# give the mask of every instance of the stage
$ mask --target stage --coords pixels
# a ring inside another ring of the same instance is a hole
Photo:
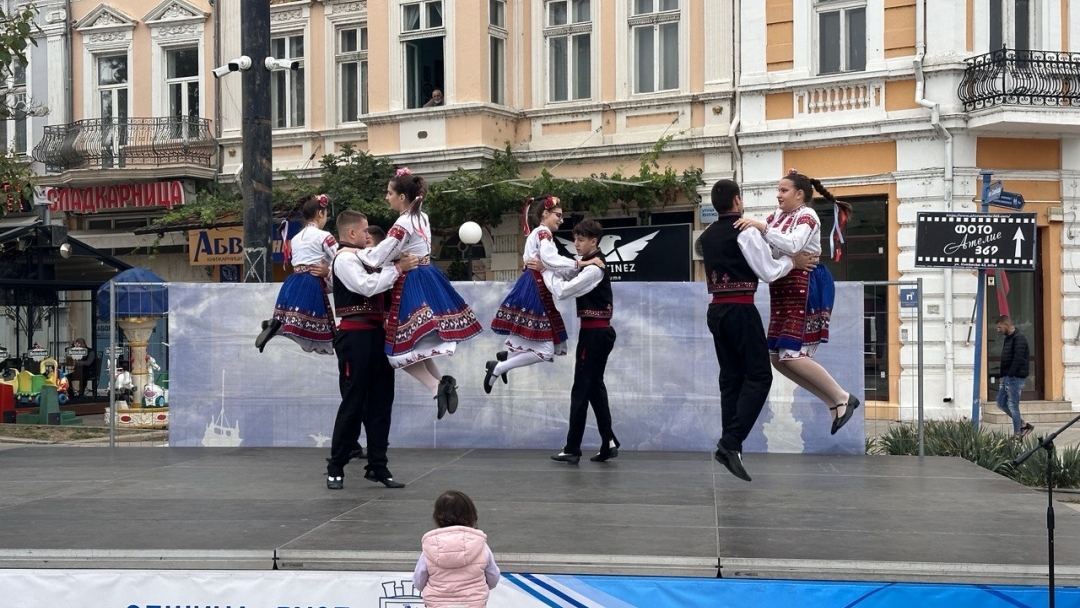
[[[412,571],[423,533],[430,529],[433,499],[444,489],[462,489],[477,502],[481,526],[504,572],[1026,584],[1045,585],[1046,564],[1045,495],[959,459],[901,457],[748,454],[744,460],[754,482],[738,481],[706,453],[625,452],[607,464],[584,461],[575,467],[549,461],[547,452],[516,450],[391,450],[390,470],[408,487],[392,491],[362,478],[362,466],[349,465],[343,491],[328,491],[324,484],[325,448],[131,448],[6,446],[0,452],[0,503],[6,520],[0,556],[2,568],[90,568],[351,570]],[[1058,584],[1074,586],[1080,582],[1080,512],[1068,506],[1057,506],[1056,553]]]

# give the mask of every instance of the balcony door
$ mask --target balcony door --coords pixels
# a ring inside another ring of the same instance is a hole
[[[1041,272],[999,271],[987,271],[985,309],[985,324],[988,388],[987,397],[992,400],[996,398],[999,385],[1001,352],[1005,337],[997,332],[995,326],[1000,315],[1010,315],[1013,324],[1025,337],[1029,346],[1029,374],[1023,386],[1020,400],[1042,400],[1043,394],[1045,367],[1042,355],[1043,317],[1041,313],[1043,305],[1043,283]],[[1036,268],[1041,268],[1041,255],[1037,253]]]
[[[199,53],[197,47],[170,50],[167,53],[167,79],[169,106],[169,129],[171,138],[193,138],[198,136],[200,112],[200,94]]]
[[[99,56],[97,60],[98,74],[98,90],[100,118],[100,143],[102,151],[102,167],[124,166],[123,146],[127,144],[127,127],[129,100],[128,69],[128,56],[124,55]]]
[[[1016,50],[1031,50],[1033,37],[1032,32],[1032,25],[1035,21],[1032,14],[1033,4],[1032,0],[989,0],[989,52],[998,51],[1004,46]]]

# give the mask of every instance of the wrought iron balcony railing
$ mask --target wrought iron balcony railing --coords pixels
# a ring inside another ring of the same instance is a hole
[[[165,117],[161,118],[89,119],[63,125],[45,126],[43,137],[33,151],[33,158],[45,165],[48,172],[57,173],[80,169],[120,169],[132,166],[164,166],[182,164],[210,167],[218,146],[210,130],[210,120],[205,118]]]
[[[958,89],[958,95],[968,111],[1004,105],[1014,105],[1056,107],[1080,107],[1080,53],[1008,49],[1003,49],[964,60],[968,64]]]

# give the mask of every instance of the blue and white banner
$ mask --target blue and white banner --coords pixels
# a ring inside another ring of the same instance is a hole
[[[63,605],[84,608],[424,608],[423,598],[412,586],[411,573],[371,572],[256,571],[0,569],[1,605],[22,608],[55,608]],[[796,605],[811,608],[969,608],[1011,608],[1047,606],[1048,591],[1041,587],[863,582],[831,582],[655,577],[507,574],[491,592],[488,608],[651,608],[722,607],[789,608]],[[1061,606],[1080,606],[1080,588],[1058,588],[1055,598]]]

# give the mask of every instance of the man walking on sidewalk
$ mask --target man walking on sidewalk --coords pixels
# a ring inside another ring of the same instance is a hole
[[[995,327],[998,332],[1004,335],[1004,342],[1001,354],[999,388],[997,399],[997,406],[1011,418],[1014,432],[1014,439],[1018,440],[1030,434],[1035,428],[1022,420],[1019,405],[1021,391],[1029,372],[1029,350],[1028,343],[1024,335],[1016,329],[1008,315],[1002,315],[997,319]]]

